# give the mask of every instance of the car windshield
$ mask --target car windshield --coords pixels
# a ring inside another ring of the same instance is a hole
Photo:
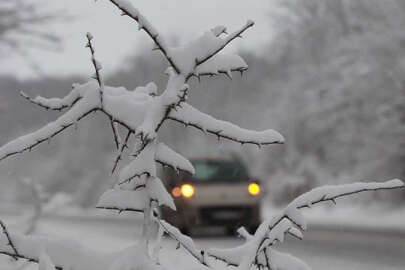
[[[240,162],[234,161],[204,161],[200,160],[198,161],[192,161],[193,165],[195,169],[195,173],[192,177],[191,180],[195,182],[241,182],[249,180],[248,173],[246,169]]]

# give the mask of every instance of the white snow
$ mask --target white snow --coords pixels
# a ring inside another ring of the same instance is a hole
[[[180,109],[175,110],[177,111],[172,110],[169,116],[172,119],[181,123],[195,127],[202,130],[202,131],[214,134],[220,137],[235,141],[242,143],[250,143],[262,145],[277,143],[283,143],[284,139],[282,135],[276,131],[271,129],[262,131],[255,131],[241,128],[238,126],[229,122],[216,119],[213,117],[200,111],[185,102]]]
[[[128,182],[134,178],[139,177],[143,175],[147,175],[151,177],[155,177],[156,175],[155,155],[156,149],[156,143],[150,143],[144,150],[127,165],[120,171],[119,178],[119,183],[123,183]]]
[[[156,177],[152,178],[149,178],[146,183],[146,187],[149,195],[150,197],[158,202],[159,206],[165,205],[169,207],[174,210],[176,210],[176,206],[175,205],[172,197],[167,191],[165,187],[160,179]]]
[[[48,139],[57,134],[66,128],[74,124],[92,110],[98,108],[100,100],[99,101],[98,92],[92,90],[98,89],[98,85],[94,83],[88,83],[80,86],[81,90],[85,90],[83,97],[68,111],[53,122],[51,122],[45,126],[34,132],[18,138],[8,143],[0,148],[0,160],[5,158],[11,154],[18,153],[29,150],[34,146]]]
[[[351,194],[366,191],[381,189],[392,189],[402,187],[404,187],[404,183],[398,179],[394,179],[386,182],[375,182],[355,183],[340,185],[328,186],[324,186],[316,188],[298,197],[292,201],[289,205],[289,207],[301,208],[304,207],[311,207],[312,205],[321,201],[329,200],[333,200],[340,197]]]
[[[189,160],[173,150],[163,143],[158,143],[155,155],[155,160],[173,168],[176,170],[180,170],[190,172],[188,173],[194,174],[195,172],[194,168],[190,161]]]
[[[51,239],[39,236],[26,236],[15,233],[10,233],[12,240],[18,251],[19,255],[31,258],[37,261],[42,261],[42,267],[49,267],[51,263],[65,269],[85,270],[92,269],[108,269],[110,264],[114,261],[115,255],[108,255],[82,245],[79,242],[67,239]],[[0,238],[0,252],[10,252],[7,239],[3,233]],[[44,255],[45,250],[49,258]]]
[[[139,189],[134,191],[132,190],[110,189],[103,193],[98,202],[96,208],[104,208],[108,209],[111,208],[123,211],[127,210],[142,211],[144,210],[148,201],[148,197],[147,193]]]
[[[275,250],[276,249],[268,249],[268,255],[270,266],[272,270],[309,270],[311,269],[306,263],[299,259],[289,254],[280,252]]]
[[[160,220],[160,224],[163,228],[166,233],[169,234],[170,237],[176,241],[182,246],[190,253],[201,262],[205,262],[206,260],[200,249],[196,248],[196,247],[193,240],[188,236],[183,234],[175,227],[168,223],[163,220]]]

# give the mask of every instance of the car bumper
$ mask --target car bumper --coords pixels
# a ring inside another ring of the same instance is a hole
[[[229,228],[236,228],[242,226],[256,226],[260,224],[260,208],[258,204],[256,205],[243,205],[221,206],[200,206],[202,207],[195,206],[185,208],[179,207],[177,212],[169,211],[163,211],[163,218],[174,225],[180,228],[187,228],[209,226],[221,226]]]

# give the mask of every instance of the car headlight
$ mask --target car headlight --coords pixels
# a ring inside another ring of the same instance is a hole
[[[181,187],[181,193],[184,197],[189,198],[193,196],[195,192],[195,190],[193,186],[189,184],[183,184]]]
[[[250,183],[248,186],[248,190],[249,194],[255,196],[259,194],[260,192],[260,186],[256,183]]]

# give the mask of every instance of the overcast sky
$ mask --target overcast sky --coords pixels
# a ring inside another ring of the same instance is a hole
[[[104,71],[108,74],[121,65],[127,65],[126,56],[138,53],[140,48],[151,48],[152,44],[145,34],[137,31],[137,25],[127,17],[121,17],[119,12],[108,0],[99,0],[95,4],[94,0],[42,0],[47,11],[55,12],[62,9],[66,14],[75,18],[73,22],[63,23],[53,23],[44,27],[64,38],[60,49],[55,52],[48,51],[28,50],[31,57],[41,68],[44,76],[77,74],[86,75],[91,73],[88,51],[84,48],[86,31],[90,31],[95,37],[95,44],[98,52],[97,56],[104,66]],[[181,44],[216,25],[225,25],[231,31],[243,25],[249,18],[256,22],[256,26],[245,34],[245,39],[236,41],[231,50],[238,48],[251,48],[260,47],[271,38],[273,32],[270,19],[275,0],[160,0],[131,0],[134,4],[155,26],[166,37],[173,42],[174,35]],[[19,78],[38,77],[21,57],[17,55],[12,55],[2,61],[0,68],[0,74],[10,74]]]

